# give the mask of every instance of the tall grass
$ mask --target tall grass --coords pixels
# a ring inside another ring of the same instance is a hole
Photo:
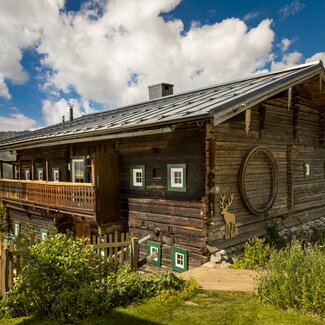
[[[257,295],[260,301],[285,309],[293,308],[306,312],[313,312],[319,314],[323,317],[325,316],[325,248],[317,244],[309,244],[305,242],[296,240],[291,242],[287,247],[277,251],[277,250],[272,251],[266,271],[262,274],[257,283]]]

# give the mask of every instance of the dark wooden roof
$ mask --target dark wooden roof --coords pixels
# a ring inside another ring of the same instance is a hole
[[[0,150],[10,150],[44,146],[67,143],[72,143],[78,139],[78,142],[101,140],[104,135],[113,137],[123,134],[127,136],[137,132],[149,129],[164,132],[165,128],[176,123],[195,121],[214,117],[215,125],[246,109],[269,97],[300,83],[313,79],[314,86],[320,84],[319,80],[325,79],[325,74],[322,62],[320,61],[298,66],[282,71],[256,75],[251,77],[224,83],[209,87],[164,97],[157,99],[87,115],[66,122],[39,129],[21,137],[12,138],[0,143]],[[319,92],[324,98],[325,90]]]

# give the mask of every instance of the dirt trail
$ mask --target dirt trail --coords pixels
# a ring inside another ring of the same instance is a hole
[[[258,272],[250,270],[235,269],[231,269],[226,267],[217,267],[213,268],[205,266],[203,266],[190,270],[181,274],[181,278],[187,279],[193,276],[197,281],[202,289],[207,290],[233,291],[249,293],[253,293],[255,288],[254,283],[255,279],[258,275]]]

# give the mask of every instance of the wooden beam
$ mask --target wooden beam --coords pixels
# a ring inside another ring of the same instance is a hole
[[[45,169],[46,177],[46,182],[50,181],[49,180],[49,164],[47,158],[46,161],[46,165]]]
[[[292,87],[288,88],[288,110],[290,110],[292,101]]]
[[[34,162],[34,160],[31,160],[31,180],[34,180],[35,178]]]
[[[293,208],[293,163],[293,149],[291,145],[290,145],[288,146],[287,147],[287,204],[288,210],[292,210]]]
[[[245,111],[245,133],[247,137],[249,132],[251,120],[251,109],[249,109]]]

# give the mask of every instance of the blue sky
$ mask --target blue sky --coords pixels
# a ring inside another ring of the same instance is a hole
[[[302,63],[325,58],[325,18],[325,0],[266,1],[204,0],[94,0],[87,1],[69,0],[1,0],[0,5],[0,109],[0,130],[12,130],[33,129],[59,122],[63,114],[67,116],[69,103],[73,104],[76,116],[148,99],[147,85],[162,82],[175,83],[175,92],[193,89],[261,72],[278,70]]]

